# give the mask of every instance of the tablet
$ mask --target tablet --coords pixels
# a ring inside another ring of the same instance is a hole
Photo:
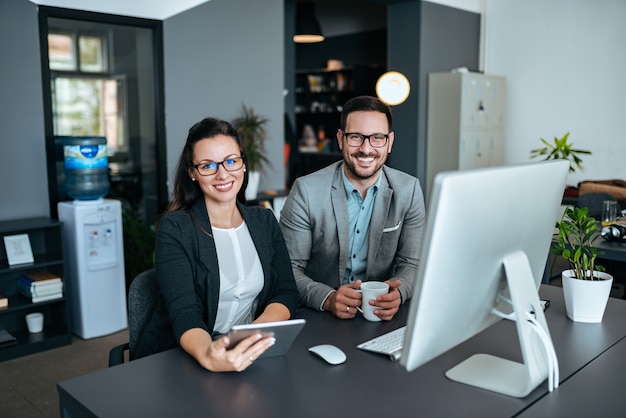
[[[259,331],[264,336],[273,336],[276,340],[275,344],[264,352],[259,358],[264,358],[280,356],[284,356],[287,352],[295,339],[306,323],[305,319],[294,319],[290,320],[253,324],[237,325],[232,328],[227,335],[230,339],[229,349],[233,347],[243,339]]]

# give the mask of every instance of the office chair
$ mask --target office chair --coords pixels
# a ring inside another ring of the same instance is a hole
[[[588,207],[588,215],[595,218],[597,220],[601,220],[603,207],[603,202],[606,200],[617,200],[614,196],[610,194],[602,192],[590,192],[578,196],[576,204],[577,207]],[[618,213],[621,211],[618,203]]]
[[[157,305],[159,294],[159,289],[155,269],[149,269],[137,275],[131,283],[129,290],[128,302],[129,308],[129,342],[117,346],[112,348],[109,353],[109,367],[124,363],[125,353],[128,351],[130,359],[134,348],[141,337],[146,325]]]

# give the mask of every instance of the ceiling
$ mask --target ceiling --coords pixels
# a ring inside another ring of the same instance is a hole
[[[35,4],[95,12],[152,19],[163,20],[211,0],[29,0]],[[463,9],[479,12],[481,0],[428,0],[431,2],[444,4]],[[361,9],[363,5],[360,0],[312,0],[321,7],[336,7],[340,5],[353,7],[353,11]],[[385,5],[407,0],[369,0],[365,3]]]
[[[78,0],[29,0],[35,4],[56,7],[119,15],[159,20],[163,20],[208,1],[210,0]]]

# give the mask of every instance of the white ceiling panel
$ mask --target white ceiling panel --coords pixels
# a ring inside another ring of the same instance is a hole
[[[160,20],[162,20],[206,2],[210,0],[29,0],[35,4],[56,7],[118,15]]]

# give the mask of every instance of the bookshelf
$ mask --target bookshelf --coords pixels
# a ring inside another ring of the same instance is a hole
[[[0,292],[8,297],[8,307],[0,310],[0,329],[5,329],[17,339],[17,344],[11,346],[0,348],[0,362],[10,359],[70,344],[71,340],[67,302],[65,298],[61,298],[37,303],[33,303],[17,291],[17,277],[21,274],[46,270],[63,277],[64,269],[61,236],[62,222],[42,217],[0,222]],[[34,259],[32,263],[9,265],[4,240],[4,236],[11,236],[27,233]],[[44,327],[43,332],[35,334],[29,334],[24,316],[32,312],[40,312],[44,314]]]

